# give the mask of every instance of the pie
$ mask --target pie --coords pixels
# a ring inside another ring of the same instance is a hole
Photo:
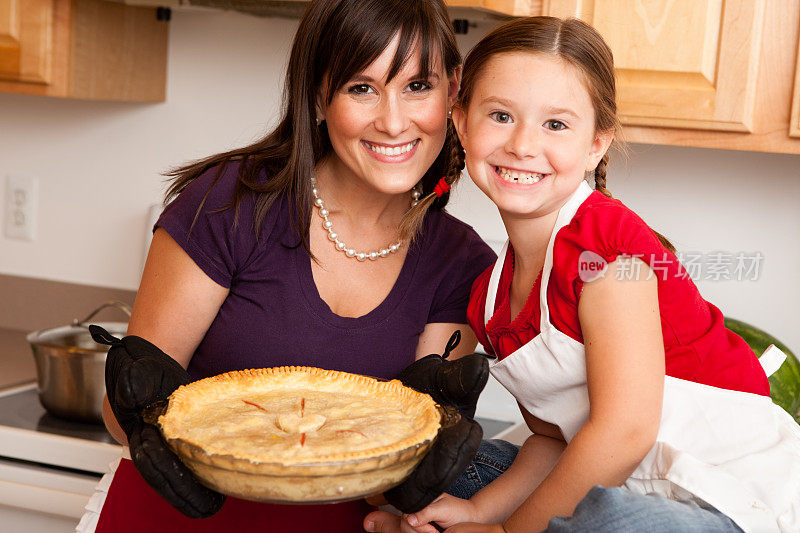
[[[415,467],[437,435],[442,415],[431,397],[404,386],[396,380],[386,382],[360,375],[307,367],[281,367],[230,372],[182,386],[171,395],[165,412],[157,419],[165,440],[202,482],[223,493],[258,501],[307,503],[339,501],[361,497],[383,491],[401,482]]]

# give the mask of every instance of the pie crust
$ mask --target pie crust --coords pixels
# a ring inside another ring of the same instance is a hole
[[[426,453],[441,425],[442,411],[429,396],[404,386],[398,380],[384,381],[360,375],[307,367],[281,367],[229,372],[180,387],[171,395],[165,412],[157,420],[166,442],[203,483],[223,493],[247,499],[280,503],[313,503],[349,500],[385,491],[405,479]]]

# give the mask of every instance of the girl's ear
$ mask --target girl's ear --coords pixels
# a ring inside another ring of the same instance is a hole
[[[452,109],[452,113],[451,117],[460,141],[463,146],[466,142],[467,128],[466,130],[467,114],[460,105],[456,104]]]
[[[588,172],[593,171],[597,166],[609,148],[613,140],[614,135],[613,131],[608,131],[604,132],[599,132],[596,136],[590,148],[587,160],[587,167],[585,170]]]
[[[448,77],[448,110],[454,106],[459,90],[460,86],[460,82],[462,71],[462,66],[457,66],[452,75]]]

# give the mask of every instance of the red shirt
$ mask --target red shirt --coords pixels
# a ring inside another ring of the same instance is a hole
[[[553,264],[547,295],[551,322],[560,331],[583,344],[583,339],[578,314],[578,304],[583,286],[578,269],[580,253],[584,251],[594,252],[610,263],[620,255],[637,257],[648,264],[658,278],[658,295],[666,361],[666,375],[726,389],[769,395],[769,382],[754,353],[743,339],[724,327],[722,314],[718,308],[704,300],[676,256],[665,247],[643,220],[617,200],[608,198],[594,191],[579,208],[570,223],[559,230],[554,241]],[[494,313],[488,324],[484,326],[484,312],[491,267],[482,273],[473,284],[467,316],[469,323],[485,348],[503,359],[538,335],[540,322],[539,298],[541,283],[538,279],[521,311],[511,322],[509,299],[513,270],[513,248],[509,246],[507,258],[500,278]]]

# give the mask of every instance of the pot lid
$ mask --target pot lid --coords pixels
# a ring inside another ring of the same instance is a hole
[[[31,332],[27,337],[28,342],[33,345],[44,346],[72,348],[82,351],[91,351],[101,353],[108,352],[109,346],[96,343],[92,338],[86,326],[64,326]],[[121,338],[126,335],[128,324],[124,322],[102,322],[97,324],[113,335]]]

